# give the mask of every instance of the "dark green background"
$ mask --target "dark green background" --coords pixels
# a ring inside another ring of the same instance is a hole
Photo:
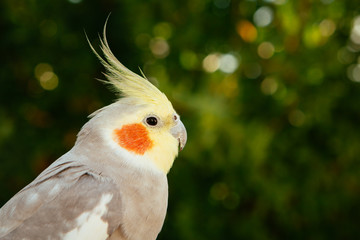
[[[86,41],[84,29],[95,46],[106,19],[111,11],[107,29],[109,43],[116,57],[132,70],[139,73],[138,66],[166,93],[181,116],[188,131],[188,144],[175,163],[168,176],[170,192],[168,214],[159,239],[356,239],[360,234],[360,85],[359,54],[360,47],[349,38],[353,30],[354,20],[360,14],[358,1],[323,0],[285,1],[192,0],[176,1],[105,0],[101,1],[79,0],[75,3],[63,0],[1,0],[0,5],[0,103],[0,206],[33,179],[47,166],[72,147],[77,133],[91,112],[114,101],[115,95],[94,78],[102,78],[103,68],[91,51]],[[211,54],[215,59],[230,53],[238,59],[239,66],[232,74],[219,70],[208,72],[203,69],[204,59]],[[49,64],[58,79],[58,86],[52,90],[43,89],[34,71],[40,62]],[[265,27],[257,26],[254,17],[255,12],[266,5],[273,13],[273,20]],[[263,41],[271,43],[276,52],[266,58],[260,57],[258,50]],[[155,44],[169,45],[169,51],[161,56],[153,53]]]

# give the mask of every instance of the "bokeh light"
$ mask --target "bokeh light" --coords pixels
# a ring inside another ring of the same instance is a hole
[[[353,64],[349,66],[347,70],[347,75],[349,79],[355,82],[360,82],[360,64]]]
[[[167,22],[161,22],[157,24],[156,24],[153,29],[153,32],[156,37],[162,38],[167,40],[167,39],[171,38],[172,34],[172,26]]]
[[[230,54],[225,54],[221,55],[219,64],[219,68],[222,72],[227,73],[232,73],[238,68],[239,64],[238,58],[234,56],[235,55],[228,53]]]
[[[337,58],[340,63],[345,64],[349,64],[355,59],[355,55],[353,51],[350,51],[348,47],[343,47],[339,49],[337,53]]]
[[[189,50],[185,50],[180,53],[180,59],[179,59],[182,66],[184,68],[189,70],[194,69],[197,67],[199,61],[197,56],[195,52]]]
[[[266,6],[262,6],[264,7],[260,7],[254,14],[253,19],[255,24],[260,27],[265,27],[269,25],[273,20],[273,11],[270,7]]]
[[[304,32],[303,39],[305,46],[309,48],[315,48],[319,46],[323,43],[323,40],[319,26],[315,24],[311,25],[306,27]]]
[[[35,73],[36,78],[38,79],[41,87],[46,90],[53,90],[56,88],[57,88],[59,81],[57,76],[53,71],[53,69],[51,65],[47,63],[40,63],[38,64],[37,64],[34,71]]]
[[[309,67],[306,74],[307,82],[308,83],[312,85],[321,85],[321,84],[323,81],[324,73],[322,69],[315,67]]]
[[[330,36],[334,33],[336,29],[336,25],[334,21],[330,19],[324,19],[319,25],[321,35],[325,37],[329,37]]]
[[[211,54],[210,54],[203,59],[202,65],[205,71],[210,73],[214,72],[219,69],[220,63],[220,54],[218,53],[213,53]]]
[[[262,42],[258,47],[257,51],[259,56],[264,59],[268,59],[272,57],[274,55],[275,49],[274,45],[272,43],[268,42]]]
[[[168,43],[165,39],[161,38],[155,38],[150,40],[150,49],[153,54],[156,58],[163,58],[167,57],[170,51],[170,47]]]
[[[290,112],[288,117],[290,124],[296,127],[298,127],[302,126],[305,122],[305,115],[301,110],[297,109]]]
[[[276,79],[273,77],[266,77],[261,83],[261,91],[266,95],[272,95],[277,91],[278,87],[278,85]]]
[[[242,20],[237,23],[237,32],[242,39],[246,42],[254,42],[257,38],[257,30],[255,26],[250,22],[246,20]]]
[[[352,42],[358,45],[360,45],[360,16],[358,16],[354,18],[350,38]]]

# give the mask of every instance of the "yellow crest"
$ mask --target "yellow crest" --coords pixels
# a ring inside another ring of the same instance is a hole
[[[136,100],[140,100],[141,103],[148,104],[162,105],[167,107],[173,108],[170,102],[167,98],[164,93],[163,93],[145,78],[138,75],[127,68],[116,58],[110,49],[109,45],[106,38],[106,22],[105,24],[103,34],[103,39],[100,38],[100,47],[103,53],[104,59],[99,55],[93,47],[88,39],[87,39],[89,43],[92,50],[107,70],[105,74],[108,81],[122,97],[128,98],[132,98]]]

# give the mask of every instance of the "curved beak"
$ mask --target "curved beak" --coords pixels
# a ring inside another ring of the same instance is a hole
[[[187,140],[187,133],[184,124],[179,120],[175,126],[174,126],[170,129],[170,133],[179,141],[179,147],[180,151],[184,148]]]

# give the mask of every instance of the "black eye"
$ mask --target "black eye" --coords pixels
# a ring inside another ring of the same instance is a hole
[[[175,121],[178,119],[177,115],[174,115],[173,118]]]
[[[157,118],[155,117],[149,117],[146,119],[146,123],[151,126],[156,126],[158,122]]]

